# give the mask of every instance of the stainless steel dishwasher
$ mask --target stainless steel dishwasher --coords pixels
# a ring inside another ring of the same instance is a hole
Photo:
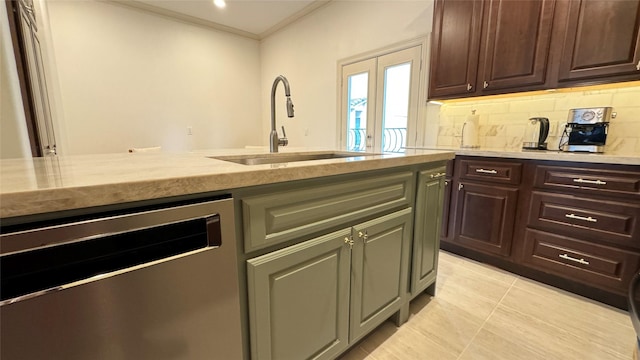
[[[103,359],[243,359],[233,201],[228,198],[165,208],[135,209],[131,212],[112,215],[99,214],[88,218],[18,230],[0,234],[0,302],[0,356],[3,360],[58,359],[72,360]]]

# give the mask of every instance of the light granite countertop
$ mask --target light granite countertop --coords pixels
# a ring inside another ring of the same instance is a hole
[[[604,153],[600,154],[594,153],[565,152],[549,150],[516,150],[485,148],[462,148],[440,147],[417,147],[412,149],[421,149],[453,151],[458,156],[498,157],[503,158],[509,158],[539,160],[560,161],[610,164],[633,165],[640,165],[640,154],[614,154]]]
[[[404,154],[387,154],[261,165],[243,165],[211,158],[215,156],[258,154],[268,153],[268,149],[255,149],[227,149],[205,150],[187,153],[136,153],[49,157],[44,158],[0,160],[0,218],[5,218],[143,200],[232,189],[244,187],[380,169],[452,159],[455,153],[445,150],[409,150]],[[291,153],[325,152],[333,150],[305,149],[288,149],[284,152]]]

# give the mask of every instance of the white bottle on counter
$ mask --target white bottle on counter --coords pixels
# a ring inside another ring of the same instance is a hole
[[[462,127],[462,131],[461,148],[479,148],[478,130],[479,122],[479,115],[476,115],[476,110],[472,110],[472,114],[468,116]]]

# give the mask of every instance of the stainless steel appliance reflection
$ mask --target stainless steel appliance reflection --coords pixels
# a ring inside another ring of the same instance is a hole
[[[2,289],[0,306],[1,338],[0,358],[4,360],[25,359],[79,360],[100,359],[243,359],[233,201],[228,199],[167,207],[138,209],[122,214],[103,214],[59,223],[48,221],[33,228],[17,226],[2,229],[0,253]]]

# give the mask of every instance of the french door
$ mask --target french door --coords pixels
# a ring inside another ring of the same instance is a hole
[[[350,151],[371,152],[404,152],[404,147],[414,142],[417,131],[418,101],[421,65],[422,44],[417,46],[348,64],[342,65],[341,98],[341,131],[342,146]]]

